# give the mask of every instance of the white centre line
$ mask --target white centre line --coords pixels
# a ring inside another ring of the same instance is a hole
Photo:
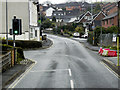
[[[69,69],[56,69],[54,70],[39,70],[29,71],[32,72],[44,72],[57,71],[64,71]]]
[[[74,85],[73,80],[70,80],[71,90],[74,90]]]
[[[69,75],[72,76],[71,69],[68,69]]]

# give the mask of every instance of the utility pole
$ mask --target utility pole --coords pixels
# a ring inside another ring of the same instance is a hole
[[[91,22],[93,18],[93,7],[92,0],[91,1],[91,15],[92,13],[91,18]],[[94,28],[93,30],[93,46],[94,44]],[[92,25],[92,22],[91,23]]]
[[[102,14],[101,16],[101,29],[100,40],[100,48],[102,48]],[[102,7],[101,9],[101,14],[102,12]],[[102,4],[102,0],[101,0],[101,4]]]
[[[39,22],[40,26],[39,24],[40,34],[40,40],[42,40],[42,35],[41,24],[41,9],[39,4],[40,12],[40,17],[39,15],[40,19],[40,24]]]
[[[8,6],[7,3],[8,5],[7,0],[6,1],[6,42],[8,46]]]

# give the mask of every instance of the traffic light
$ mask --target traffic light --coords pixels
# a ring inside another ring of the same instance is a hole
[[[10,29],[10,35],[13,35],[13,31],[14,30]]]
[[[15,19],[17,18],[13,19],[12,27],[13,29],[13,34],[17,35],[21,35],[22,34],[22,30],[21,19]]]

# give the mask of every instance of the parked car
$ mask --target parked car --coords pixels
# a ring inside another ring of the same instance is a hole
[[[88,36],[89,35],[85,34],[80,37],[84,38],[87,38]]]
[[[80,37],[80,34],[78,32],[74,32],[76,33],[73,33],[73,37]]]

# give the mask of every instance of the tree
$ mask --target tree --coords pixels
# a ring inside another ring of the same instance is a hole
[[[41,18],[41,22],[45,21],[46,19],[44,15],[42,15]]]
[[[118,27],[116,26],[110,26],[112,27],[108,27],[106,31],[108,33],[112,33],[110,34],[114,33],[117,34],[118,30]]]
[[[57,17],[53,16],[52,21],[56,22],[56,18]]]
[[[77,26],[75,29],[75,32],[79,32],[81,37],[82,34],[84,34],[84,28],[82,27]]]
[[[44,21],[43,22],[41,26],[41,27],[45,29],[46,28],[50,28],[50,27],[52,23],[48,18]]]
[[[95,43],[96,46],[98,44],[96,43],[100,43],[99,42],[101,31],[101,27],[99,26],[97,26],[94,31]],[[106,34],[106,32],[105,28],[102,27],[102,34]],[[93,33],[92,34],[93,36]]]
[[[51,23],[51,26],[49,27],[54,28],[55,27],[55,23]]]
[[[94,12],[97,13],[100,11],[101,11],[101,7],[100,4],[97,4],[95,8],[94,7]]]

